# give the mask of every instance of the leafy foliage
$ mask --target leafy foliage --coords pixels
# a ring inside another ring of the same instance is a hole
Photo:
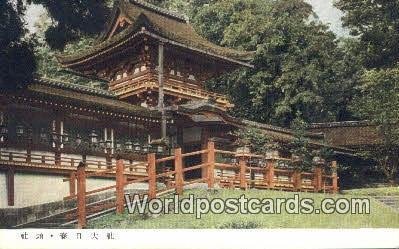
[[[34,73],[36,69],[36,64],[33,52],[32,53],[33,40],[25,37],[26,31],[23,27],[23,21],[20,17],[24,11],[23,5],[22,1],[14,1],[13,3],[9,1],[0,1],[0,82],[0,89],[5,90],[10,90],[22,88],[31,82]]]
[[[301,113],[301,118],[308,122],[340,120],[351,116],[346,107],[353,92],[353,87],[356,82],[354,75],[358,65],[347,66],[356,61],[345,56],[344,49],[340,46],[334,34],[328,31],[328,27],[317,21],[310,5],[301,0],[276,1],[240,0],[206,1],[201,7],[193,5],[190,12],[191,21],[201,34],[213,42],[223,45],[248,50],[255,50],[254,69],[239,70],[231,74],[209,82],[208,87],[213,90],[229,93],[236,106],[233,111],[235,115],[262,122],[278,125],[289,126],[295,118],[297,113]]]
[[[380,168],[388,178],[392,181],[397,177],[399,168],[399,80],[399,66],[394,68],[381,70],[376,69],[365,72],[362,78],[362,84],[360,88],[361,94],[354,101],[352,105],[353,111],[363,118],[365,118],[377,126],[382,141],[373,141],[377,143],[371,150],[365,151],[361,155],[375,160]]]
[[[358,49],[360,56],[364,63],[365,67],[370,68],[392,67],[396,64],[399,58],[399,48],[397,44],[399,37],[399,0],[377,0],[369,1],[347,0],[338,0],[335,4],[335,6],[344,12],[343,22],[344,26],[350,28],[351,34],[359,38]]]
[[[28,3],[40,4],[44,6],[51,16],[53,21],[46,31],[45,36],[47,42],[51,48],[62,50],[68,42],[76,40],[83,35],[96,35],[102,30],[109,12],[108,3],[110,1],[100,0],[59,0],[55,1],[49,0],[28,0]]]
[[[88,78],[73,74],[60,67],[58,62],[56,58],[56,51],[51,49],[46,43],[42,43],[36,47],[35,52],[36,57],[38,65],[37,73],[39,77],[46,78],[54,80],[76,84],[84,85],[92,87],[102,88],[106,88],[106,83],[98,80]],[[77,42],[68,44],[65,49],[64,52],[74,51],[78,51],[88,46],[94,42],[94,38],[86,37]]]
[[[270,137],[265,134],[262,130],[255,128],[244,128],[234,132],[234,134],[237,138],[237,139],[236,143],[240,146],[249,146],[252,152],[264,155],[269,151],[273,150],[277,150],[281,148],[280,144],[276,142]]]

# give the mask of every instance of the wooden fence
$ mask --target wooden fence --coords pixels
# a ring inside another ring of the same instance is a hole
[[[86,226],[87,208],[86,201],[88,196],[100,193],[104,191],[115,190],[116,200],[108,206],[111,207],[116,207],[116,213],[122,213],[124,210],[125,202],[124,197],[125,191],[129,185],[137,183],[148,183],[148,188],[147,192],[149,200],[164,194],[175,192],[179,195],[183,193],[184,186],[196,183],[206,183],[209,188],[213,188],[216,184],[222,187],[247,189],[251,188],[274,189],[296,191],[305,191],[337,193],[338,189],[338,179],[336,171],[336,162],[331,162],[331,174],[326,173],[326,167],[316,166],[313,172],[301,172],[297,170],[289,169],[282,169],[278,163],[291,161],[288,159],[278,158],[266,159],[262,156],[249,154],[237,154],[236,152],[216,150],[213,142],[209,142],[207,148],[203,150],[183,154],[180,148],[175,149],[173,156],[166,157],[157,159],[155,154],[148,154],[147,161],[148,162],[125,166],[124,160],[117,160],[116,165],[109,169],[87,174],[84,163],[80,163],[76,171],[77,189],[77,193],[71,193],[67,198],[77,198],[77,206],[78,228],[82,228]],[[86,191],[86,179],[90,177],[101,176],[115,171],[115,185],[100,188],[95,190]],[[147,175],[129,180],[126,176],[126,168],[133,168],[135,167],[146,167],[147,171]],[[202,156],[207,159],[200,164],[193,166],[185,167],[184,163],[186,159],[194,156]],[[187,181],[185,179],[184,174],[191,171],[203,169],[204,174],[198,179]],[[174,165],[171,170],[164,172],[157,172],[157,165],[164,164]],[[219,155],[227,155],[233,158],[230,163],[222,162],[216,158]],[[167,183],[165,188],[157,188],[157,182],[162,182]],[[258,160],[258,166],[251,166],[251,160],[255,158]],[[263,160],[264,166],[259,160]]]

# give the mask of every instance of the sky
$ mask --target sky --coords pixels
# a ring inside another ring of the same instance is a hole
[[[342,26],[341,18],[343,14],[340,10],[336,9],[333,5],[334,0],[304,0],[307,2],[311,4],[312,4],[314,10],[320,19],[323,23],[329,23],[330,25],[330,29],[335,33],[340,36],[344,35],[348,35],[348,30],[344,29]]]
[[[313,5],[314,10],[322,22],[330,24],[330,29],[338,35],[341,36],[347,35],[348,33],[342,26],[340,19],[343,13],[341,12],[333,6],[333,0],[304,0],[309,3]],[[43,14],[45,10],[41,6],[37,5],[32,5],[27,9],[26,20],[28,25],[28,29],[32,32],[35,32],[35,28],[34,25],[37,21],[41,14]]]

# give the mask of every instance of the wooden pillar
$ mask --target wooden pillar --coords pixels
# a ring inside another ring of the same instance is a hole
[[[15,189],[14,182],[15,170],[13,167],[9,167],[6,174],[6,181],[8,202],[8,206],[14,206],[15,204]]]
[[[180,195],[181,194],[183,193],[183,187],[184,183],[183,170],[182,156],[182,152],[181,148],[177,148],[176,150],[175,148],[175,185],[176,193]]]
[[[270,188],[274,188],[274,169],[275,165],[274,167],[275,160],[271,159],[267,159],[267,165],[268,177],[267,181],[269,189]]]
[[[86,215],[86,178],[85,165],[82,161],[78,166],[77,171],[77,202],[78,222],[78,229],[85,228],[87,224]]]
[[[209,132],[210,131],[206,128],[202,128],[201,135],[201,149],[204,150],[208,148]],[[207,178],[208,174],[208,168],[203,166],[201,174],[202,178]],[[208,158],[208,153],[203,153],[201,156],[201,161],[203,164],[208,162],[207,156]]]
[[[333,161],[332,164],[332,180],[333,190],[332,190],[334,194],[338,193],[338,183],[337,166],[337,161]]]
[[[55,163],[56,165],[60,165],[61,163],[61,132],[62,134],[61,127],[61,120],[58,118],[57,117],[54,121],[54,130],[53,130],[58,138],[56,142],[55,140],[55,146],[54,150],[55,154]]]
[[[156,157],[155,153],[151,153],[150,155],[149,153],[147,157],[148,161],[148,175],[149,179],[148,182],[149,186],[148,193],[148,197],[149,199],[153,199],[156,198]]]
[[[125,182],[124,171],[125,167],[124,162],[122,159],[118,159],[116,163],[116,213],[118,214],[122,214],[124,210],[124,188]]]
[[[159,86],[158,90],[159,94],[158,103],[158,108],[161,113],[161,138],[166,138],[166,128],[167,124],[166,117],[164,99],[164,46],[163,42],[160,42],[158,46],[158,82]]]
[[[74,196],[76,193],[76,174],[75,172],[71,172],[70,174],[69,187],[70,192],[70,196]]]
[[[215,170],[215,146],[214,142],[208,142],[207,149],[208,151],[207,156],[207,160],[208,166],[204,168],[208,170],[207,175],[208,188],[212,188],[214,187],[215,177],[214,178]]]
[[[322,185],[322,168],[320,166],[316,166],[315,168],[314,175],[314,182],[315,192],[317,192],[321,191]]]
[[[241,157],[237,158],[239,159],[240,177],[240,188],[242,189],[246,189],[247,187],[246,170],[247,167],[246,162],[246,157],[241,156]]]
[[[183,148],[184,144],[183,137],[183,127],[180,125],[178,125],[177,128],[177,135],[176,133],[177,139],[177,143],[178,147]]]
[[[298,170],[294,170],[293,176],[293,180],[294,186],[295,191],[300,191],[302,187],[301,172]]]

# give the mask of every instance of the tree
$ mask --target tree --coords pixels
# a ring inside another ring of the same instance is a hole
[[[55,49],[62,50],[67,43],[78,39],[83,35],[97,35],[103,28],[110,10],[108,5],[113,1],[101,0],[59,0],[55,1],[49,0],[29,0],[26,2],[31,3],[40,4],[45,7],[52,19],[52,24],[46,29],[45,36],[46,40],[50,47]]]
[[[197,10],[191,19],[199,32],[212,41],[223,45],[248,50],[255,50],[254,69],[240,70],[228,76],[209,82],[208,87],[213,90],[228,92],[236,106],[232,113],[236,115],[258,121],[289,127],[298,112],[306,122],[333,121],[350,116],[345,107],[354,85],[353,72],[349,71],[344,51],[333,33],[316,19],[311,6],[301,0],[274,1],[242,0],[222,0],[220,1],[208,1],[208,4]]]
[[[22,1],[0,1],[0,82],[0,90],[10,90],[22,88],[31,82],[34,73],[36,69],[36,64],[33,52],[32,53],[33,44],[33,40],[26,38],[26,31],[23,26],[24,25],[23,21],[20,17],[24,11],[24,9]]]
[[[265,134],[261,129],[255,128],[250,128],[246,127],[235,131],[233,135],[237,138],[236,143],[240,146],[245,147],[249,147],[252,153],[260,154],[261,155],[265,155],[269,152],[281,149],[281,144],[273,139],[273,138]]]
[[[361,94],[355,98],[351,107],[358,116],[366,119],[372,124],[376,125],[382,141],[374,141],[375,145],[361,153],[362,156],[374,160],[390,182],[394,182],[398,175],[399,165],[399,77],[399,66],[389,69],[375,69],[365,72],[361,79],[362,84],[360,87]]]
[[[390,67],[396,64],[399,58],[399,47],[397,43],[399,39],[399,0],[375,0],[371,1],[347,0],[338,0],[334,5],[345,13],[344,17],[342,18],[344,26],[350,28],[351,35],[359,37],[358,50],[366,68],[379,68]]]

